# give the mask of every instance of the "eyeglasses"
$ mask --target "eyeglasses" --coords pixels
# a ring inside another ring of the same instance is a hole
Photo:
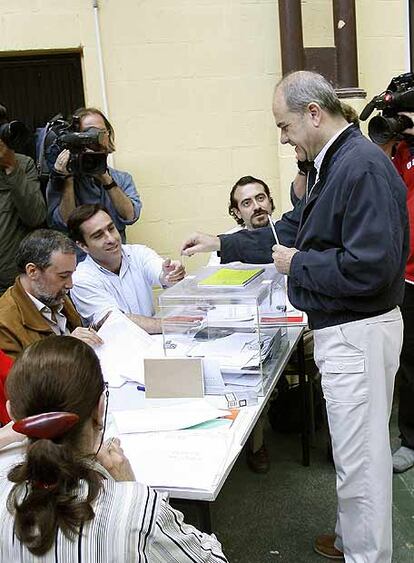
[[[98,448],[95,454],[95,458],[97,456],[103,444],[105,432],[106,430],[107,418],[109,399],[109,387],[108,382],[104,382],[105,406],[104,417],[101,436],[100,443]]]

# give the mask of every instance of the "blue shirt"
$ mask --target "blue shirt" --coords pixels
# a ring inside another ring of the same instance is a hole
[[[142,206],[141,202],[131,175],[129,173],[109,168],[108,171],[112,178],[128,197],[132,202],[134,209],[134,218],[131,220],[127,220],[121,217],[112,202],[108,191],[105,190],[97,180],[91,177],[85,176],[74,178],[75,202],[77,206],[84,204],[101,204],[107,209],[116,227],[120,233],[124,243],[125,241],[125,226],[132,224],[138,220]],[[64,176],[52,175],[47,186],[46,194],[48,209],[48,225],[52,228],[62,231],[67,231],[67,226],[62,217],[59,208],[63,193]]]

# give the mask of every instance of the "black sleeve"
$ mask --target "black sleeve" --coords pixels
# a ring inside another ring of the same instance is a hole
[[[228,263],[234,261],[239,261],[247,263],[268,263],[273,262],[272,255],[272,247],[276,243],[270,226],[251,230],[244,229],[235,233],[219,235],[221,243],[220,253],[221,263]],[[303,204],[303,200],[298,200],[294,209],[284,214],[280,220],[275,223],[275,228],[279,239],[279,243],[288,247],[294,247],[297,233]]]

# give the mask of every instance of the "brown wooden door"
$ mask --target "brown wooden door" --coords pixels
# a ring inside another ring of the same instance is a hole
[[[16,119],[22,121],[34,132],[38,128],[43,127],[56,113],[62,113],[65,117],[70,116],[75,109],[84,105],[84,95],[80,56],[79,52],[72,53],[46,54],[0,57],[0,103],[7,107],[9,119]],[[24,151],[30,153],[33,149]]]

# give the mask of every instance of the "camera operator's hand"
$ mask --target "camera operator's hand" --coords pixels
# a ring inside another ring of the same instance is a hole
[[[9,148],[1,139],[0,141],[0,169],[4,170],[7,175],[11,173],[17,167],[17,162],[14,151]]]
[[[379,144],[378,143],[379,149],[380,147],[391,160],[394,156],[396,148],[400,141],[399,139],[391,139],[391,140],[384,144]]]
[[[414,136],[414,113],[410,112],[398,112],[399,115],[404,115],[408,117],[412,120],[413,124],[413,127],[405,129],[402,133],[405,134]]]
[[[60,152],[55,162],[54,167],[56,171],[60,174],[65,175],[65,176],[70,175],[70,173],[67,168],[70,156],[70,152],[69,149],[65,149],[61,152]]]
[[[102,174],[97,174],[93,176],[96,179],[104,186],[111,184],[113,181],[113,180],[108,171],[106,171]]]

